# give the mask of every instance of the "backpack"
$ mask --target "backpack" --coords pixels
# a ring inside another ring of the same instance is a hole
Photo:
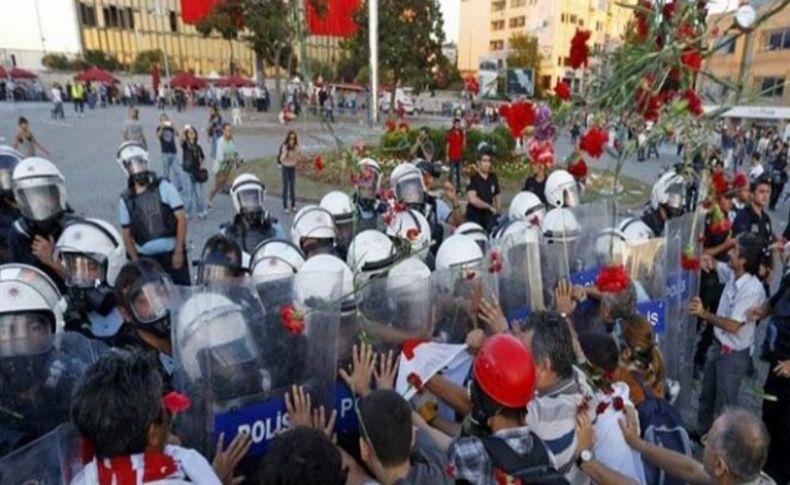
[[[679,411],[665,399],[655,396],[650,388],[639,382],[645,394],[645,400],[636,407],[638,413],[642,436],[645,441],[656,445],[688,456],[692,454],[690,439]],[[643,463],[647,485],[682,485],[684,481],[677,479],[654,466],[643,457]]]
[[[501,471],[518,481],[514,482],[521,485],[534,484],[563,485],[569,484],[566,478],[553,467],[545,444],[536,434],[530,432],[534,445],[530,453],[525,457],[512,449],[503,439],[492,436],[488,436],[481,439],[487,453],[491,460],[495,470]]]

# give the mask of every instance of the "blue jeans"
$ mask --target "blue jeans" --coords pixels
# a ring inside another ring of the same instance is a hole
[[[163,177],[171,182],[180,193],[183,189],[183,186],[179,161],[176,153],[162,153],[163,173]]]
[[[295,207],[295,167],[288,167],[282,166],[281,169],[283,185],[282,195],[283,207],[284,209],[288,208],[288,201],[290,198],[290,206],[291,208]]]
[[[195,177],[190,174],[186,174],[186,178],[185,205],[186,214],[191,216],[200,214],[205,212],[204,195],[203,183],[200,183],[196,181]]]
[[[455,186],[457,191],[460,192],[462,191],[461,180],[461,161],[454,161],[450,160],[450,180]]]

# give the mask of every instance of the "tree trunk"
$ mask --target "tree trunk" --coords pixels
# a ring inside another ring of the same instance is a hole
[[[281,48],[276,50],[273,61],[275,68],[275,94],[274,99],[271,104],[273,106],[277,106],[280,110],[283,106],[282,100],[281,71],[281,64],[280,62],[282,50]]]
[[[233,42],[231,38],[227,41],[229,42],[230,56],[230,68],[229,72],[232,77],[234,74],[234,61],[233,46]]]
[[[262,52],[255,52],[255,64],[257,83],[258,87],[264,87],[266,79],[265,66],[265,60],[264,56]]]

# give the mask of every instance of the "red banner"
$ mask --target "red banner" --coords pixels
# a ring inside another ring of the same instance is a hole
[[[356,32],[357,27],[354,21],[353,16],[360,7],[361,0],[318,0],[325,5],[322,17],[313,6],[313,0],[304,0],[306,5],[308,32],[312,35],[321,35],[339,37],[348,37],[353,36]]]
[[[194,24],[200,21],[210,13],[216,2],[216,0],[181,0],[181,12],[182,20],[186,23]]]

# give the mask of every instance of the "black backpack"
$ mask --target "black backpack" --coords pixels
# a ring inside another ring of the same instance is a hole
[[[533,447],[530,453],[525,456],[514,451],[503,439],[492,436],[485,437],[481,439],[486,451],[492,462],[493,466],[510,476],[519,480],[522,485],[533,484],[565,485],[569,484],[568,480],[552,466],[549,454],[545,444],[538,436],[530,432],[533,442]]]

